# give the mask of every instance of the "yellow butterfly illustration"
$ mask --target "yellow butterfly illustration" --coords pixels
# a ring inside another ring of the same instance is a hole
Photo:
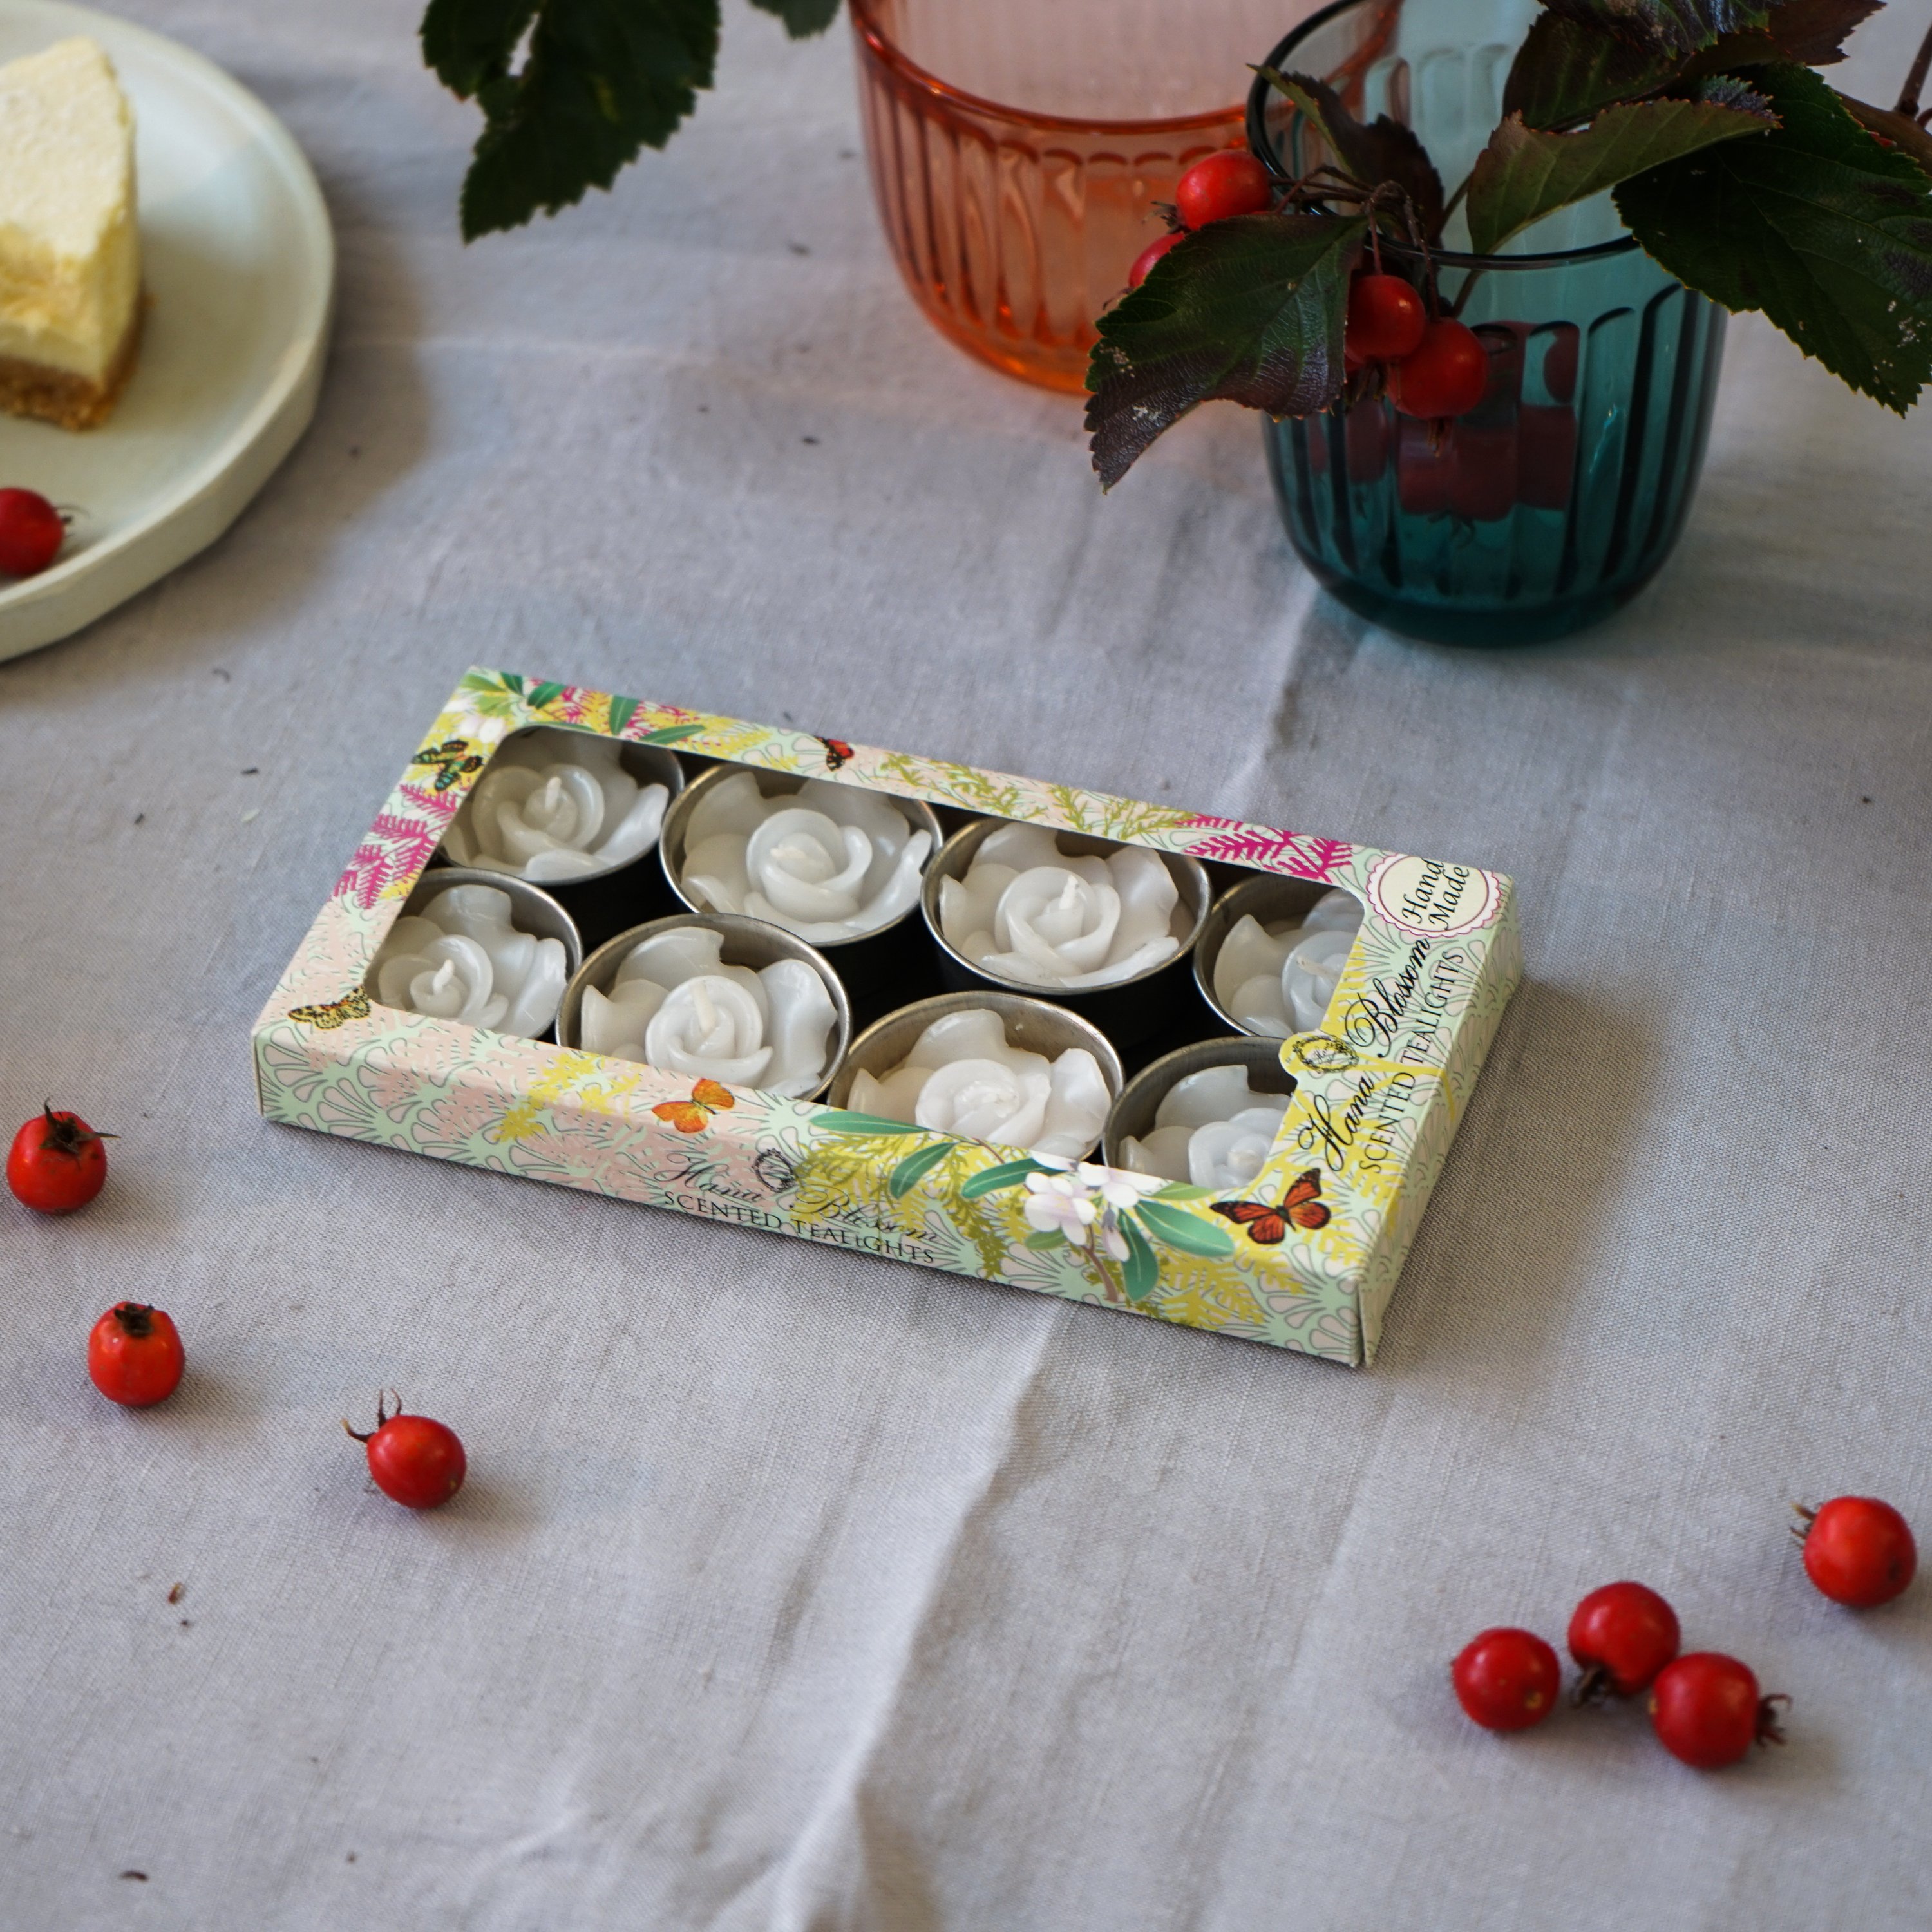
[[[372,1003],[366,990],[358,988],[341,999],[323,1004],[304,1005],[290,1010],[289,1018],[325,1030],[334,1030],[351,1020],[360,1020],[369,1017]]]
[[[690,1100],[659,1102],[650,1109],[653,1114],[674,1126],[680,1134],[694,1134],[704,1130],[713,1112],[735,1107],[735,1098],[722,1084],[705,1077],[696,1080]]]
[[[469,740],[459,737],[448,739],[440,745],[427,747],[411,760],[412,766],[432,766],[438,768],[433,788],[439,794],[455,785],[459,778],[481,771],[486,760],[479,754],[469,753]]]

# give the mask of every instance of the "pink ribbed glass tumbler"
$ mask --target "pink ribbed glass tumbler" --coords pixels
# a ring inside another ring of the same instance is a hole
[[[1123,288],[1134,257],[1162,231],[1152,204],[1172,200],[1180,172],[1208,152],[1242,145],[1247,68],[1315,8],[1310,0],[850,0],[869,160],[884,230],[910,291],[937,327],[962,347],[1021,379],[1064,392],[1082,389],[1096,315]]]

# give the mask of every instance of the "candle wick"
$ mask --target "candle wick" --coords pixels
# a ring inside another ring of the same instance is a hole
[[[716,1024],[716,1010],[708,995],[702,978],[693,982],[693,999],[697,1008],[701,1030],[707,1036],[712,1033]]]
[[[446,959],[437,968],[431,982],[432,994],[440,994],[446,989],[454,977],[454,962]]]

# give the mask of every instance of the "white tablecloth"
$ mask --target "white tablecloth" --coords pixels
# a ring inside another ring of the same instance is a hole
[[[119,1132],[107,1194],[70,1222],[0,1208],[6,1319],[0,1356],[0,1922],[13,1928],[702,1928],[782,1932],[1912,1928],[1931,1922],[1932,1586],[1862,1618],[1812,1593],[1784,1534],[1792,1499],[1875,1491],[1932,1526],[1927,841],[1932,435],[1851,397],[1763,326],[1736,327],[1706,482],[1678,558],[1627,614],[1572,643],[1503,654],[1398,641],[1316,594],[1281,534],[1250,419],[1210,412],[1103,501],[1088,473],[1074,407],[974,366],[936,337],[901,292],[869,206],[844,35],[794,49],[769,18],[730,8],[723,85],[670,150],[564,219],[464,249],[454,209],[472,121],[418,68],[410,0],[150,0],[141,16],[220,60],[283,113],[316,163],[343,244],[340,333],[314,431],[226,540],[86,635],[0,668],[0,1094],[10,1124],[50,1095]],[[1529,962],[1367,1372],[266,1125],[253,1108],[248,1026],[422,730],[472,660],[1499,868],[1518,880]],[[1789,1747],[1712,1778],[1666,1759],[1637,1710],[1573,1714],[1515,1741],[1478,1732],[1450,1701],[1447,1660],[1480,1627],[1522,1621],[1557,1639],[1585,1588],[1630,1575],[1670,1594],[1693,1646],[1735,1651],[1795,1700]],[[462,1432],[473,1474],[457,1504],[420,1518],[376,1496],[339,1429],[388,1384]],[[188,1340],[189,1379],[161,1410],[110,1411],[82,1372],[87,1325],[122,1296],[168,1306]],[[1893,10],[1863,56],[1874,94],[1918,24]]]

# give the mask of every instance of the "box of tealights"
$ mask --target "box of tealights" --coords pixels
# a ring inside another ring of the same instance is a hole
[[[1512,887],[1500,875],[504,674],[469,674],[376,819],[256,1023],[253,1049],[261,1109],[272,1120],[909,1262],[1352,1363],[1371,1360],[1396,1277],[1520,967]]]

